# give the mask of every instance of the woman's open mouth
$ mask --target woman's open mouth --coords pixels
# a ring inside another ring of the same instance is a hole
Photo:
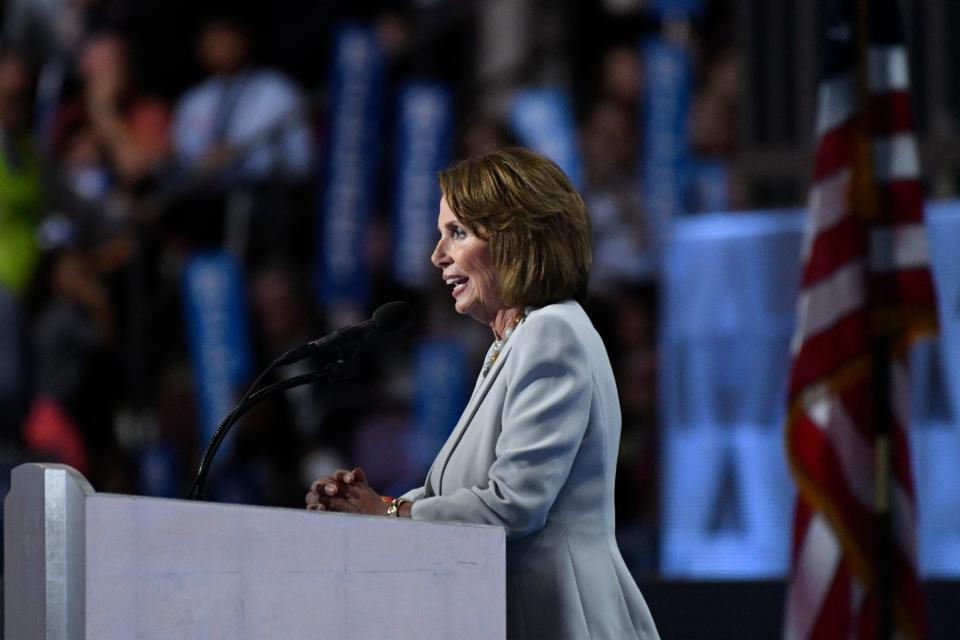
[[[457,297],[463,290],[468,282],[469,278],[465,277],[457,276],[457,277],[446,278],[446,283],[452,287],[452,296]]]

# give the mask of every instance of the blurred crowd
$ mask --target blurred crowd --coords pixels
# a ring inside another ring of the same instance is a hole
[[[214,499],[299,507],[310,480],[339,466],[363,465],[373,485],[395,494],[419,482],[435,451],[418,449],[414,352],[425,337],[455,340],[465,351],[463,375],[472,381],[491,338],[487,329],[456,315],[442,283],[412,290],[392,277],[388,185],[375,202],[364,250],[371,269],[372,307],[345,313],[320,298],[313,283],[322,170],[329,154],[328,77],[332,36],[343,19],[373,25],[388,60],[388,86],[408,77],[431,77],[451,86],[455,102],[455,160],[518,142],[504,111],[505,95],[527,83],[560,82],[571,90],[584,173],[584,196],[593,217],[595,242],[589,311],[605,340],[620,387],[623,427],[617,497],[623,550],[636,571],[655,570],[658,486],[657,355],[658,250],[662,229],[647,212],[640,175],[644,86],[643,37],[667,37],[689,48],[696,68],[688,139],[693,155],[727,167],[726,200],[734,207],[744,205],[736,183],[737,58],[731,47],[729,3],[714,2],[692,23],[667,23],[648,12],[643,2],[432,1],[345,3],[326,1],[221,4],[150,0],[8,0],[3,6],[0,58],[0,462],[4,484],[10,467],[27,460],[60,460],[84,472],[98,491],[182,496],[202,453],[193,370],[184,324],[181,275],[185,262],[199,250],[227,250],[243,264],[256,370],[290,347],[368,315],[377,304],[393,299],[410,300],[419,315],[414,330],[369,345],[349,380],[297,389],[261,404],[236,427],[209,483]],[[532,30],[511,52],[498,48],[497,25],[516,21]],[[384,153],[378,183],[390,185],[392,153]]]

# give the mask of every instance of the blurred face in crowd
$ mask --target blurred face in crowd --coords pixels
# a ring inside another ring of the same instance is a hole
[[[126,43],[122,37],[116,34],[108,33],[93,37],[85,46],[80,58],[80,68],[85,80],[89,83],[109,82],[118,88],[125,86],[129,78],[128,52]]]
[[[11,131],[21,130],[29,126],[31,81],[30,74],[25,64],[17,58],[9,56],[0,59],[0,126]]]
[[[468,315],[487,325],[493,321],[497,313],[505,307],[500,296],[500,291],[490,254],[489,243],[463,225],[457,218],[448,205],[445,198],[441,198],[438,225],[440,238],[431,257],[432,263],[441,270],[444,281],[450,287],[456,310],[459,314]]]
[[[599,102],[589,116],[583,134],[583,148],[588,176],[595,185],[601,185],[608,180],[625,172],[629,174],[635,151],[635,135],[632,115],[622,104],[609,100]]]
[[[205,26],[198,45],[198,56],[203,66],[213,74],[229,74],[240,70],[246,63],[249,45],[246,35],[239,27],[225,22],[215,22]]]
[[[639,100],[643,87],[643,67],[635,49],[627,47],[617,47],[610,50],[605,54],[601,63],[601,87],[603,94],[611,98],[627,103],[634,103]]]

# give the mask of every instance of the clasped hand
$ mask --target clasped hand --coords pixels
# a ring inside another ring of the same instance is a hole
[[[330,475],[319,478],[312,483],[310,491],[305,495],[306,509],[313,510],[356,513],[372,515],[386,515],[388,505],[368,484],[362,469],[358,467],[351,470],[341,469]]]

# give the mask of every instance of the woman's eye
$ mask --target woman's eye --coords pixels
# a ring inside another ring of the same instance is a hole
[[[457,228],[453,229],[453,234],[454,238],[461,239],[465,238],[467,235],[466,231],[462,228]]]

